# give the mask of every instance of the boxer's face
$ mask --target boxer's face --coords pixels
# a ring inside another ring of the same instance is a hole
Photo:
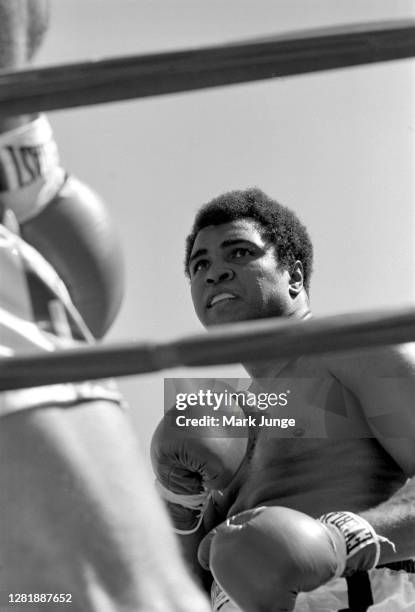
[[[273,245],[263,239],[255,222],[249,218],[214,226],[208,226],[198,233],[191,253],[189,264],[192,300],[199,320],[206,326],[217,324],[286,315],[290,314],[291,299],[289,290],[290,284],[290,273],[278,264]]]

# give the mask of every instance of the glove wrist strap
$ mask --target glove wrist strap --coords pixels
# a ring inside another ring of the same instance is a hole
[[[0,202],[4,208],[12,210],[20,223],[24,222],[37,215],[55,196],[65,181],[65,171],[60,165],[59,155],[56,143],[53,137],[52,129],[45,115],[39,115],[35,120],[4,133],[0,134]]]
[[[328,529],[338,561],[338,569],[335,577],[342,576],[349,565],[353,567],[353,558],[360,552],[362,556],[362,567],[353,568],[356,570],[370,570],[376,567],[379,561],[381,549],[381,543],[387,543],[395,550],[394,544],[384,537],[377,534],[372,526],[364,518],[351,512],[345,512],[330,512],[320,517],[319,521],[323,523]]]

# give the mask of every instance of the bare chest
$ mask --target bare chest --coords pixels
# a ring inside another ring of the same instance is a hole
[[[382,501],[403,484],[405,478],[400,468],[381,446],[368,426],[357,398],[326,369],[317,362],[306,368],[289,367],[274,381],[260,381],[262,392],[271,392],[274,384],[288,391],[286,405],[255,412],[256,426],[250,430],[250,442],[245,463],[238,477],[236,500],[232,507],[232,513],[263,504],[281,504],[317,515],[328,510],[335,500],[337,506],[357,511]],[[295,426],[283,428],[279,425],[283,419],[295,420]]]

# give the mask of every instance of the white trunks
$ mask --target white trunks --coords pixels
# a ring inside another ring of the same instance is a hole
[[[381,568],[368,571],[374,603],[368,608],[366,612],[413,612],[415,608],[415,573],[409,573],[403,570],[397,571],[386,568]],[[349,609],[346,580],[339,578],[331,581],[325,585],[309,593],[302,593],[298,596],[294,612],[336,612]],[[214,582],[212,589],[212,609],[216,612],[241,612],[240,608],[229,599]],[[353,612],[352,607],[349,612]]]

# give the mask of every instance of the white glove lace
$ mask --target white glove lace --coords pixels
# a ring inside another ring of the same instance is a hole
[[[182,530],[174,528],[175,533],[183,535],[189,535],[195,533],[199,528],[203,520],[204,513],[211,497],[212,493],[206,490],[202,491],[201,493],[188,495],[175,493],[165,487],[160,481],[156,479],[155,482],[156,489],[162,498],[166,501],[194,510],[199,510],[199,514],[197,524],[195,527],[189,530]]]

